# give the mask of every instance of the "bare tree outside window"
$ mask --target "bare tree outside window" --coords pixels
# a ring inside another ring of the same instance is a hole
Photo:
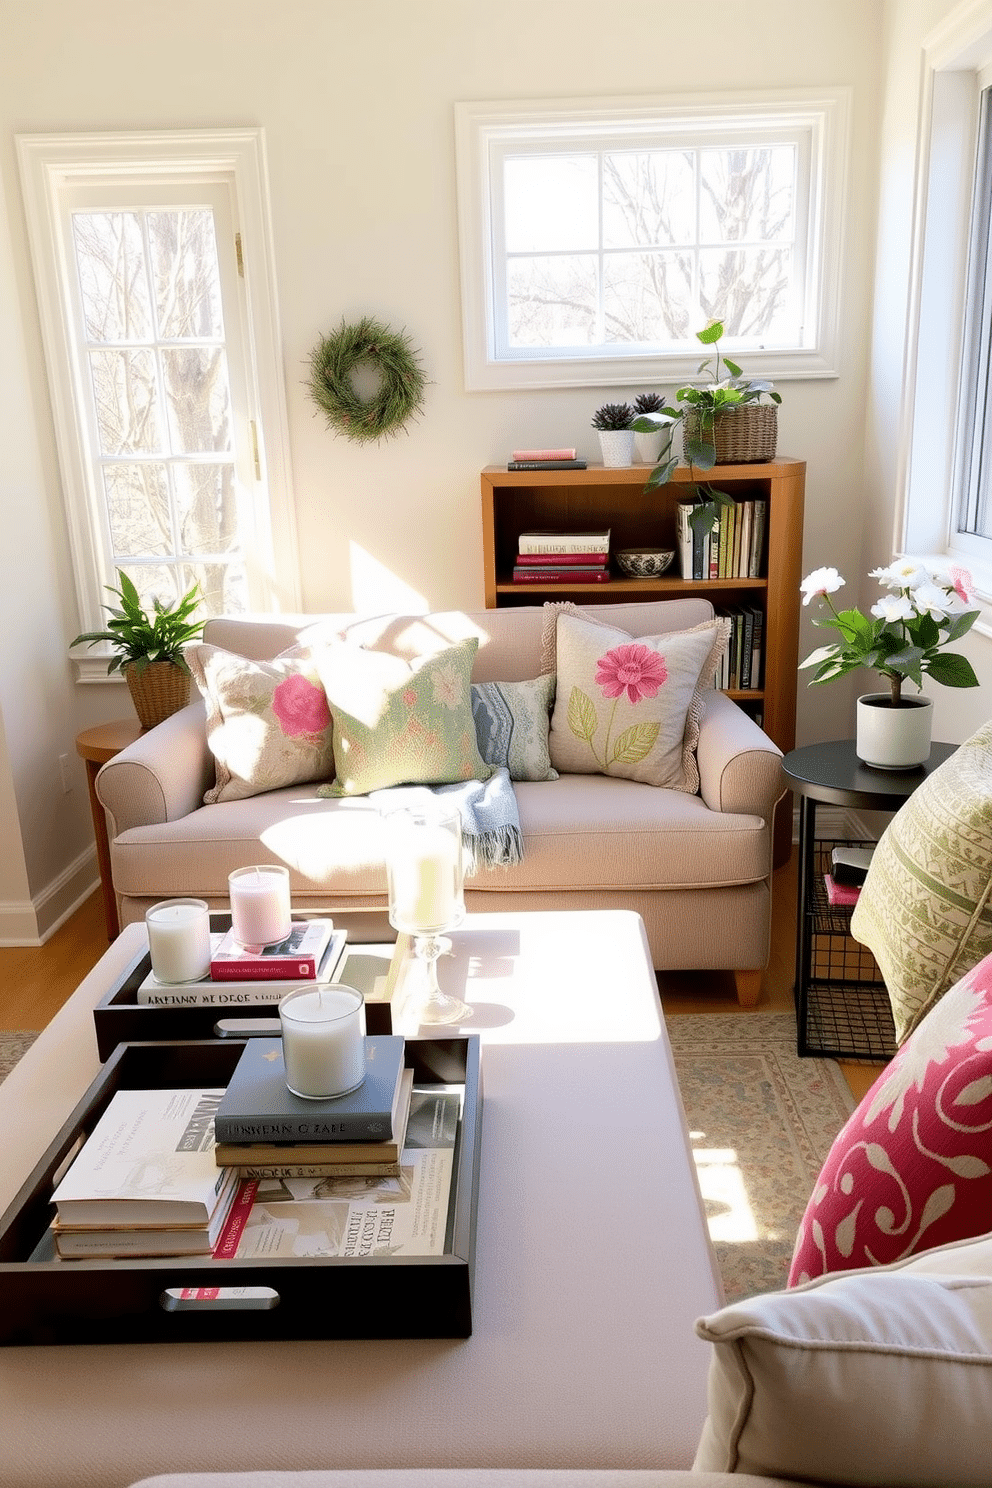
[[[74,212],[73,234],[96,424],[96,462],[104,496],[113,562],[128,574],[146,604],[156,595],[172,603],[197,582],[208,614],[239,612],[247,608],[245,561],[239,547],[230,394],[213,214],[209,209]]]

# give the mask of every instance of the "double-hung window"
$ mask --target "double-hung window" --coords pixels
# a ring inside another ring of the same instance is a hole
[[[143,600],[173,600],[197,583],[206,615],[295,606],[296,588],[284,403],[265,203],[263,145],[257,130],[189,135],[21,137],[19,147],[82,627],[103,628],[107,590],[120,569],[133,580]]]
[[[838,242],[846,141],[847,95],[841,91],[809,97],[726,100],[659,99],[570,104],[462,104],[456,108],[466,383],[469,387],[564,386],[682,378],[693,374],[700,358],[695,333],[714,317],[725,322],[727,348],[757,354],[762,369],[792,376],[831,375],[835,358]]]

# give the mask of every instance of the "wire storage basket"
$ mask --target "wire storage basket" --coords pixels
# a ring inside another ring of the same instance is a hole
[[[724,408],[713,416],[712,433],[707,427],[706,434],[716,446],[716,464],[742,464],[766,462],[774,459],[777,445],[777,404],[750,402]],[[684,441],[697,441],[702,437],[703,421],[700,413],[693,411],[686,414],[683,425]]]

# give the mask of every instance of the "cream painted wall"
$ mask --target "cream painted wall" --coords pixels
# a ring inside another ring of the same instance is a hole
[[[3,562],[14,588],[10,608],[30,618],[21,658],[38,679],[30,749],[10,749],[27,876],[34,900],[66,869],[80,845],[82,818],[74,814],[70,829],[40,786],[79,726],[129,711],[117,689],[72,685],[63,647],[77,628],[13,141],[18,132],[258,124],[266,130],[305,609],[482,605],[478,471],[517,444],[562,442],[598,457],[590,419],[604,389],[468,394],[463,391],[452,106],[457,100],[848,85],[853,91],[853,135],[845,221],[840,375],[834,380],[783,384],[780,450],[809,462],[804,568],[827,562],[856,573],[865,541],[863,459],[883,63],[882,0],[783,0],[721,9],[717,26],[667,20],[648,44],[637,18],[615,26],[591,0],[426,0],[371,0],[359,7],[323,0],[175,0],[165,9],[128,0],[0,2],[0,181],[10,214],[11,263],[0,258],[0,293],[19,308],[19,336],[5,329],[0,345],[4,381],[23,385],[24,412],[8,415],[24,474],[0,473],[5,539],[11,505],[23,497],[34,510],[25,538],[35,566],[29,578],[6,539]],[[358,448],[327,433],[304,393],[308,352],[321,332],[364,312],[406,329],[421,350],[431,381],[422,420],[381,447]],[[800,741],[836,734],[837,694],[800,689]],[[10,736],[12,698],[0,695]]]

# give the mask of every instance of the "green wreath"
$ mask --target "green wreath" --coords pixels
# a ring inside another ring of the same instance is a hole
[[[310,357],[311,370],[308,385],[311,398],[323,412],[330,429],[362,444],[391,436],[422,406],[427,379],[408,336],[395,333],[376,319],[367,316],[352,326],[343,322],[337,330],[321,339]],[[365,400],[358,394],[353,379],[353,372],[360,363],[369,363],[381,377],[377,390]]]

